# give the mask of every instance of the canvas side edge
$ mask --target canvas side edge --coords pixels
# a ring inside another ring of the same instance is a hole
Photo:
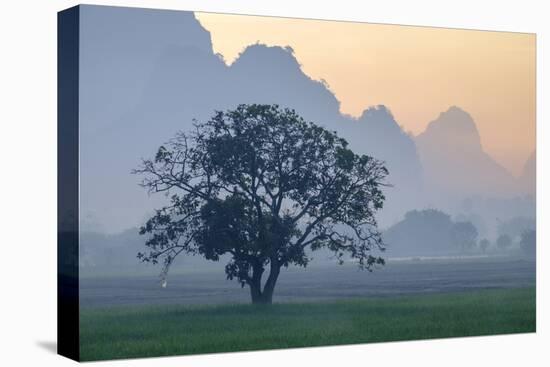
[[[57,350],[58,354],[77,361],[80,360],[79,320],[79,187],[79,40],[80,8],[77,6],[58,12],[58,33],[57,37],[58,45],[57,80],[58,84],[57,95],[58,130],[57,134],[58,164],[57,183],[58,197],[58,228],[57,251],[58,268],[57,287]]]

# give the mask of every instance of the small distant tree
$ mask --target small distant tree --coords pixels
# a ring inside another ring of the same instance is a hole
[[[496,244],[499,249],[504,251],[508,249],[512,246],[512,240],[510,236],[506,234],[501,234],[497,239],[497,240]]]
[[[477,230],[479,236],[486,236],[487,234],[487,226],[485,221],[482,216],[479,215],[471,212],[469,213],[465,213],[456,215],[455,217],[455,221],[460,222],[469,222],[473,224]]]
[[[479,247],[483,253],[486,253],[487,249],[490,247],[490,243],[488,239],[484,238],[485,239],[480,240],[479,245]]]
[[[454,246],[460,248],[464,252],[472,249],[476,246],[477,240],[478,232],[475,226],[470,222],[455,222],[451,228],[450,235],[451,241]]]
[[[384,265],[384,259],[371,253],[373,249],[385,249],[374,216],[385,200],[382,190],[388,172],[381,161],[369,156],[354,154],[346,141],[335,134],[301,118],[295,111],[272,105],[240,105],[234,110],[218,112],[207,122],[195,124],[195,132],[180,133],[168,144],[161,146],[153,159],[145,160],[135,172],[146,176],[142,185],[152,193],[167,193],[169,204],[157,210],[141,229],[141,234],[149,236],[145,244],[151,251],[137,254],[142,261],[156,263],[162,260],[164,277],[175,257],[182,253],[201,255],[212,262],[226,255],[230,258],[224,269],[228,279],[236,279],[243,287],[248,285],[253,303],[271,303],[281,268],[293,265],[305,267],[309,261],[307,250],[329,249],[342,261],[346,255],[356,261],[361,269],[372,270],[375,265]]]
[[[536,231],[534,230],[527,230],[522,233],[520,241],[520,247],[523,251],[525,253],[530,256],[534,256],[536,252]]]

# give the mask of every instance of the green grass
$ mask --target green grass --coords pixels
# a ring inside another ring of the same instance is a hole
[[[529,332],[535,332],[535,288],[530,288],[504,290],[492,290],[446,294],[370,299],[355,299],[320,303],[276,304],[268,306],[237,305],[217,306],[179,306],[115,307],[107,309],[81,309],[81,360],[94,360],[269,349],[437,338]]]

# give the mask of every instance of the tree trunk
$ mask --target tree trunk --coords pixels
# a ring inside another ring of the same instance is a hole
[[[271,267],[269,276],[264,287],[263,293],[264,303],[272,304],[272,299],[275,287],[280,271],[280,266],[278,262],[271,260]]]
[[[252,303],[254,304],[261,303],[262,296],[261,281],[262,275],[264,271],[263,267],[256,263],[253,267],[253,272],[251,280],[250,279],[249,284],[251,295]]]
[[[263,304],[263,295],[261,291],[261,287],[254,284],[249,284],[250,288],[251,295],[251,299],[253,304]]]
[[[253,274],[252,278],[249,283],[250,290],[251,294],[251,299],[253,304],[271,304],[275,287],[280,271],[280,266],[277,262],[272,262],[269,276],[262,291],[261,279],[264,269],[259,267],[253,268]]]

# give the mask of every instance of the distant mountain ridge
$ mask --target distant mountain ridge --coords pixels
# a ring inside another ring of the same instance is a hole
[[[409,210],[430,205],[438,206],[451,198],[456,201],[470,195],[515,195],[517,184],[512,176],[483,151],[477,127],[469,114],[458,107],[452,107],[430,123],[422,134],[412,137],[401,128],[388,107],[381,105],[366,108],[360,117],[354,118],[340,113],[340,102],[324,82],[312,79],[304,73],[291,48],[256,44],[246,47],[229,67],[214,51],[210,35],[190,12],[82,6],[82,20],[80,141],[81,207],[85,216],[90,211],[108,233],[140,225],[151,211],[165,199],[160,195],[149,196],[138,184],[141,178],[129,173],[139,165],[141,158],[151,157],[159,146],[171,138],[178,131],[192,129],[193,119],[205,121],[216,111],[234,108],[240,103],[267,103],[295,109],[301,116],[339,134],[348,140],[352,149],[358,153],[371,155],[385,162],[390,172],[388,180],[392,186],[385,189],[387,199],[380,216],[382,224],[395,223]]]
[[[425,131],[418,135],[415,139],[418,150],[424,169],[425,181],[429,183],[427,189],[437,195],[450,197],[459,196],[485,195],[494,196],[509,196],[517,193],[517,186],[516,179],[483,150],[479,133],[472,117],[467,112],[456,106],[452,106],[446,111],[441,113],[438,118],[429,123]]]
[[[536,196],[536,151],[533,151],[531,155],[530,155],[525,163],[523,168],[522,173],[519,179],[522,190],[528,193],[534,197]]]
[[[83,53],[81,69],[83,94],[86,99],[81,111],[82,134],[81,139],[81,204],[101,220],[106,231],[139,225],[145,216],[163,200],[162,196],[148,196],[138,184],[140,178],[129,174],[140,162],[140,158],[152,156],[157,148],[180,130],[190,130],[194,119],[205,120],[212,116],[215,110],[231,109],[242,103],[258,103],[275,104],[294,109],[303,117],[339,134],[348,140],[352,149],[358,153],[371,155],[385,162],[390,172],[389,180],[393,187],[388,188],[388,198],[380,220],[393,220],[401,215],[401,211],[418,206],[418,198],[413,194],[422,189],[422,169],[413,138],[403,132],[387,108],[382,106],[366,109],[361,118],[355,119],[340,113],[340,103],[323,82],[314,80],[303,72],[290,47],[274,47],[258,44],[248,46],[229,67],[213,51],[209,32],[203,28],[190,12],[175,12],[169,16],[160,10],[148,15],[136,15],[136,9],[118,8],[114,14],[110,8],[85,6],[81,33],[86,49]],[[147,26],[148,36],[137,40],[130,31],[136,21],[144,21],[154,15],[162,17],[163,24],[157,27]],[[133,84],[142,86],[141,93],[127,93],[125,83],[135,79],[140,81]],[[105,30],[98,30],[85,24],[103,24]],[[100,50],[108,51],[100,61]],[[106,91],[109,95],[109,101],[104,100]]]

